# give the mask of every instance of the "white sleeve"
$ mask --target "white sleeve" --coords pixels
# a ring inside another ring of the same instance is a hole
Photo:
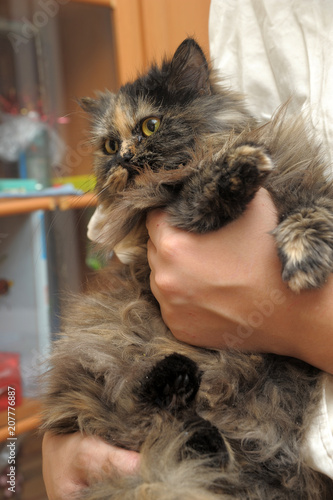
[[[232,87],[245,94],[251,110],[258,118],[269,119],[278,106],[292,97],[297,109],[303,107],[310,114],[313,124],[324,144],[324,148],[333,161],[333,66],[332,62],[333,44],[333,2],[329,0],[278,0],[244,0],[240,1],[230,0],[211,0],[209,28],[211,58],[214,66]]]
[[[325,474],[333,479],[333,376],[326,375],[323,387],[322,398],[316,414],[308,431],[303,452],[307,463],[313,468]]]

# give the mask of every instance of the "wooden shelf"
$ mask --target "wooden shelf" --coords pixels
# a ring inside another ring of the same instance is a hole
[[[39,426],[41,421],[39,415],[41,408],[41,406],[39,402],[33,399],[27,398],[23,398],[22,404],[16,408],[15,429],[15,437],[21,434],[35,429]],[[8,430],[8,411],[0,411],[0,442],[5,441],[9,437]]]
[[[96,206],[97,202],[96,194],[90,193],[86,193],[83,195],[39,197],[31,198],[2,199],[0,202],[0,216],[8,216],[23,213],[28,213],[37,210],[53,210],[57,209],[64,210],[85,208],[91,206]]]
[[[118,0],[74,0],[75,2],[80,3],[87,3],[91,5],[97,5],[114,8],[116,7],[116,1]]]

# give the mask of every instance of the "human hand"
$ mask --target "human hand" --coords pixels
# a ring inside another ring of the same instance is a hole
[[[147,226],[150,238],[148,242],[148,259],[151,270],[151,289],[159,303],[163,319],[177,339],[198,346],[218,348],[230,347],[259,352],[270,352],[298,357],[329,371],[333,372],[333,356],[332,307],[333,279],[323,289],[305,291],[298,295],[294,294],[281,279],[281,264],[277,255],[274,239],[270,233],[277,225],[276,211],[270,195],[261,188],[242,216],[219,230],[205,234],[189,233],[170,226],[167,221],[167,214],[161,211],[152,211],[147,218]]]
[[[56,435],[46,432],[43,439],[43,476],[46,489],[49,500],[67,500],[74,494],[100,479],[105,475],[116,471],[121,474],[132,474],[138,469],[140,457],[138,453],[111,446],[98,437],[86,436],[79,432],[63,435]]]

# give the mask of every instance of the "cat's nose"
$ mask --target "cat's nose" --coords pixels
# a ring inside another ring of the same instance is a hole
[[[130,161],[133,159],[134,155],[135,154],[130,151],[126,151],[122,154],[120,154],[120,162],[121,166],[127,170],[130,177],[131,177],[137,173],[137,167]]]
[[[121,156],[124,161],[129,162],[130,162],[134,155],[131,151],[128,151],[124,152]]]

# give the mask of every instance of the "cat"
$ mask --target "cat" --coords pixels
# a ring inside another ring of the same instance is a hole
[[[95,167],[99,205],[104,217],[99,229],[99,241],[107,251],[127,252],[128,262],[124,264],[112,259],[109,266],[98,274],[91,290],[69,304],[62,334],[55,344],[44,379],[44,408],[42,429],[62,434],[80,431],[101,437],[111,444],[142,453],[139,473],[126,477],[107,477],[83,491],[78,498],[93,500],[119,499],[200,500],[232,499],[261,500],[320,500],[333,498],[332,481],[309,467],[301,455],[305,434],[320,400],[323,375],[319,370],[299,360],[272,354],[243,353],[235,349],[215,350],[190,346],[175,339],[162,320],[158,305],[150,291],[146,246],[145,216],[151,208],[164,207],[173,226],[201,233],[218,229],[241,215],[260,187],[266,188],[275,204],[279,220],[273,235],[282,266],[282,278],[295,293],[324,285],[333,267],[333,186],[325,174],[327,162],[302,119],[289,117],[288,106],[283,106],[267,124],[259,123],[248,111],[243,97],[221,83],[195,40],[187,38],[178,48],[172,58],[152,67],[133,82],[125,84],[116,94],[107,91],[94,98],[82,99],[81,105],[91,118],[93,142],[96,148]]]

